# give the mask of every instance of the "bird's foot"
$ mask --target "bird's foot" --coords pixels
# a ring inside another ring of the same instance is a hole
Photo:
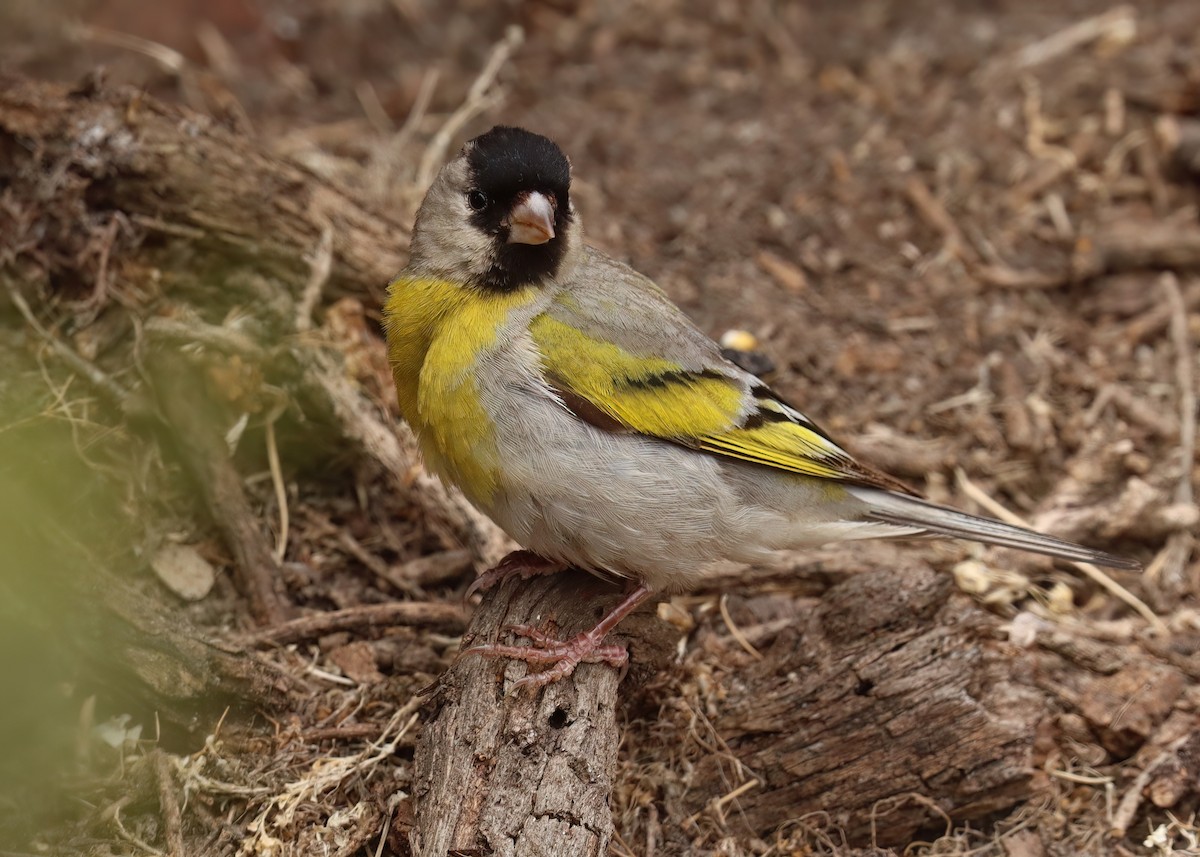
[[[567,565],[558,561],[545,558],[533,552],[525,550],[518,550],[510,553],[492,568],[482,573],[471,583],[463,597],[464,605],[476,592],[486,592],[504,580],[514,576],[524,580],[539,576],[557,573],[566,569]]]
[[[506,626],[504,630],[514,633],[533,642],[534,646],[524,646],[497,644],[481,644],[467,649],[463,654],[476,654],[486,657],[505,657],[540,664],[551,664],[550,669],[527,675],[514,683],[508,691],[512,693],[524,687],[538,688],[570,676],[579,663],[607,663],[622,670],[627,666],[629,658],[627,650],[623,646],[615,644],[602,645],[604,634],[596,634],[594,629],[563,641],[529,625]]]
[[[487,657],[505,657],[541,664],[551,664],[550,668],[541,672],[528,674],[514,683],[508,692],[513,693],[524,687],[539,688],[572,675],[579,663],[607,663],[624,671],[629,662],[629,653],[622,645],[602,643],[606,636],[618,623],[650,595],[650,589],[642,584],[627,592],[624,598],[593,628],[566,640],[561,640],[530,625],[505,626],[507,630],[530,640],[534,646],[521,646],[492,643],[480,644],[464,650],[463,654],[475,654]]]

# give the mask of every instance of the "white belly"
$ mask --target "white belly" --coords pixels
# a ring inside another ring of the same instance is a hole
[[[894,528],[853,521],[861,505],[835,484],[737,463],[644,436],[604,432],[581,421],[542,393],[530,392],[513,396],[511,389],[504,404],[488,403],[496,424],[504,475],[501,488],[484,510],[518,542],[536,553],[583,567],[640,579],[658,591],[692,589],[715,564],[762,561],[775,550],[819,544],[833,540],[879,536],[895,532]]]

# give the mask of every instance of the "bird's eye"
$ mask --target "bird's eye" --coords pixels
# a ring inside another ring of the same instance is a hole
[[[467,195],[468,204],[473,211],[481,211],[487,207],[489,201],[488,197],[484,192],[477,190],[472,190]]]

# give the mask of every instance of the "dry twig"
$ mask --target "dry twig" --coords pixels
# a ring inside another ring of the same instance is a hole
[[[1160,283],[1171,311],[1170,332],[1176,359],[1176,384],[1178,391],[1180,421],[1180,476],[1175,492],[1176,503],[1194,505],[1195,497],[1192,476],[1196,452],[1197,414],[1196,383],[1194,368],[1196,357],[1190,341],[1186,307],[1177,280],[1173,274],[1167,273],[1162,276]],[[1160,585],[1168,599],[1175,599],[1187,588],[1188,582],[1184,579],[1187,563],[1196,542],[1195,533],[1190,529],[1178,531],[1169,536],[1165,547],[1147,571],[1148,575]],[[1200,579],[1190,582],[1193,592],[1200,590]]]
[[[268,627],[249,636],[248,643],[254,645],[276,644],[281,645],[317,637],[337,631],[358,631],[375,628],[384,628],[394,625],[409,625],[440,628],[459,633],[465,626],[466,618],[461,608],[454,604],[441,602],[396,602],[390,603],[364,605],[302,617]]]
[[[978,261],[977,254],[964,239],[961,231],[940,201],[936,199],[925,184],[917,176],[912,176],[905,182],[905,192],[909,200],[922,218],[927,224],[941,233],[945,240],[942,253],[968,263]]]
[[[733,620],[728,609],[727,594],[722,594],[718,600],[720,614],[726,627],[738,645],[755,659],[761,661],[763,656],[749,641],[746,636]]]
[[[312,317],[331,272],[333,257],[333,226],[327,223],[322,230],[318,245],[314,248],[310,261],[310,275],[296,309],[295,325],[298,332],[306,332],[312,328]]]
[[[484,67],[470,87],[464,101],[446,121],[429,143],[418,167],[415,183],[416,187],[423,189],[428,187],[444,158],[450,143],[468,122],[495,106],[501,98],[500,94],[491,89],[500,71],[524,40],[523,30],[517,26],[512,26],[507,29],[503,38],[493,49]]]
[[[266,449],[270,474],[279,514],[279,530],[274,555],[276,563],[282,563],[287,551],[290,519],[286,487],[284,483],[275,430],[275,423],[278,418],[280,409],[276,409],[268,418],[265,427]]]
[[[185,857],[185,852],[182,834],[182,818],[174,778],[165,753],[160,749],[155,749],[151,755],[158,784],[160,808],[163,814],[170,857]]]
[[[1135,817],[1143,799],[1143,791],[1158,768],[1166,762],[1175,757],[1176,752],[1191,738],[1189,733],[1172,742],[1149,764],[1141,771],[1127,789],[1112,817],[1111,831],[1114,836],[1121,837],[1127,832]]]
[[[1016,70],[1028,70],[1049,62],[1075,50],[1098,41],[1114,43],[1129,43],[1137,33],[1137,11],[1132,5],[1121,5],[1095,16],[1080,20],[1038,41],[1028,45],[1006,60],[1005,64]]]
[[[72,348],[52,333],[39,322],[14,282],[4,276],[3,282],[11,300],[27,323],[35,332],[68,367],[82,376],[109,400],[110,404],[120,407],[128,400],[128,393],[123,387],[93,364],[82,357]]]

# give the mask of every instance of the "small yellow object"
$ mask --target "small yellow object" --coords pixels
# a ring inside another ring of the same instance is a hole
[[[953,567],[953,575],[956,583],[960,590],[972,595],[982,595],[990,589],[993,583],[993,578],[986,565],[978,560],[964,560]]]
[[[1064,581],[1057,581],[1051,588],[1046,596],[1047,608],[1056,615],[1067,615],[1075,611],[1074,593]]]
[[[747,352],[756,350],[759,346],[759,341],[753,334],[747,331],[739,329],[729,329],[720,338],[721,347]]]
[[[659,619],[670,624],[683,633],[689,633],[696,628],[696,623],[691,613],[673,601],[665,601],[658,604],[656,613]]]

